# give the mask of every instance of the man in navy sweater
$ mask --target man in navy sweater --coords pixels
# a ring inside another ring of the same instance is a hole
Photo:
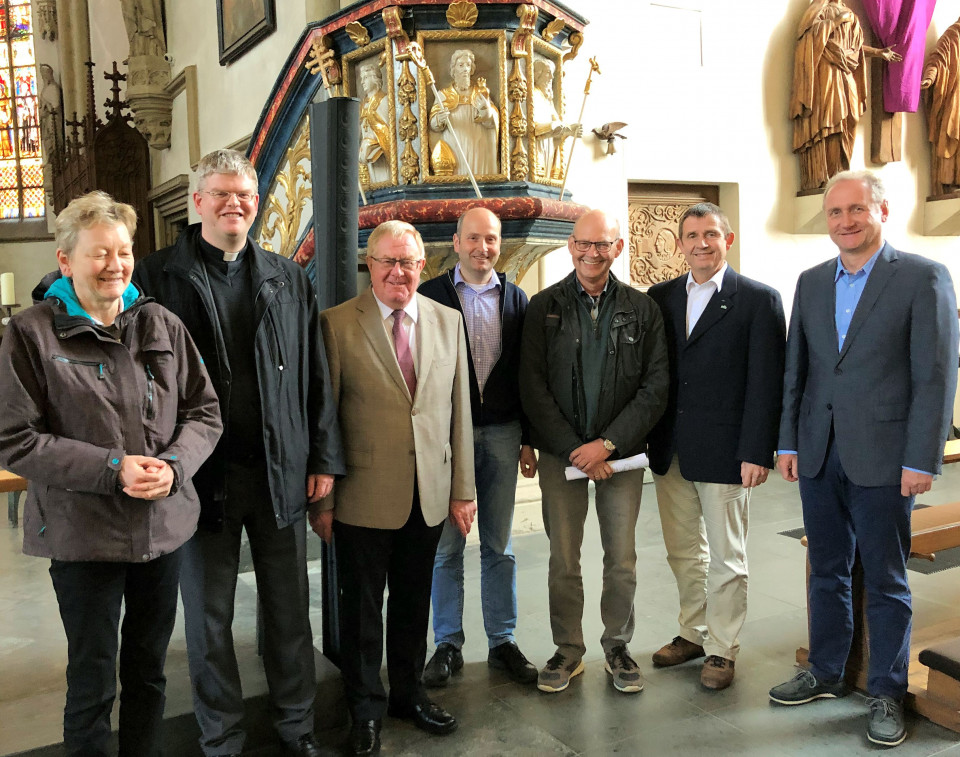
[[[524,477],[534,477],[537,465],[536,455],[527,440],[520,407],[518,377],[520,340],[527,301],[525,294],[494,269],[500,253],[501,224],[496,215],[484,208],[470,208],[460,216],[452,243],[460,261],[455,268],[421,285],[420,293],[463,314],[468,343],[481,566],[481,604],[489,648],[488,665],[504,670],[517,683],[530,684],[537,680],[537,670],[519,650],[514,635],[517,620],[516,567],[511,541],[518,460]],[[428,686],[443,686],[463,665],[462,647],[465,639],[462,625],[464,536],[448,522],[444,527],[434,563],[432,602],[436,652],[424,669],[423,682]]]

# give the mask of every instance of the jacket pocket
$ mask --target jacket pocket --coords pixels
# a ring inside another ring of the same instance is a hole
[[[611,326],[611,345],[617,354],[619,367],[621,375],[634,375],[643,371],[643,344],[645,329],[643,324],[635,311],[615,313]]]
[[[99,380],[104,380],[104,363],[96,361],[76,359],[57,354],[51,356],[54,361],[65,364],[87,367],[94,369]]]

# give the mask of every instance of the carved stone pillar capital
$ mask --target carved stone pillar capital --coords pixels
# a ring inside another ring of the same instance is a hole
[[[133,115],[135,127],[147,140],[151,148],[159,150],[170,148],[173,96],[165,89],[171,80],[169,63],[164,57],[149,55],[128,57],[126,97]]]

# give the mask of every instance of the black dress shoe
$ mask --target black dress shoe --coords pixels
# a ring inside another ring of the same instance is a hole
[[[538,669],[531,663],[527,659],[519,649],[516,643],[508,642],[490,649],[488,653],[488,667],[504,670],[513,681],[522,684],[532,684],[538,680]]]
[[[354,722],[351,728],[348,747],[348,754],[358,756],[379,754],[381,746],[380,738],[381,720],[364,720]]]
[[[425,667],[422,676],[422,681],[425,686],[432,688],[446,685],[451,675],[458,673],[463,667],[464,663],[461,651],[449,643],[444,642],[440,644],[432,657]]]
[[[286,742],[285,746],[289,757],[321,757],[322,754],[320,745],[316,740],[313,733],[307,733],[298,738],[295,742]]]
[[[457,729],[458,724],[454,716],[432,702],[428,700],[409,707],[403,707],[390,704],[388,708],[388,715],[397,718],[411,720],[416,727],[435,735],[448,735]]]

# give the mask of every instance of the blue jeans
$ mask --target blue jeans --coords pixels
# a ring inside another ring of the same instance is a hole
[[[474,450],[481,562],[481,601],[484,625],[490,649],[513,640],[517,619],[516,584],[516,562],[512,547],[511,532],[516,493],[520,444],[520,423],[513,423],[474,427]],[[464,580],[463,557],[466,540],[450,522],[446,520],[434,562],[432,601],[435,644],[449,643],[460,650],[465,638],[462,623],[464,600]]]
[[[869,631],[868,693],[872,696],[889,696],[900,701],[906,693],[912,612],[906,565],[911,543],[910,516],[914,498],[901,496],[899,485],[871,487],[858,486],[848,479],[842,467],[835,440],[831,441],[823,467],[816,477],[800,477],[799,482],[805,528],[809,543],[810,666],[812,671],[819,680],[834,681],[842,678],[852,642],[853,622],[851,570],[858,547],[862,565]]]

